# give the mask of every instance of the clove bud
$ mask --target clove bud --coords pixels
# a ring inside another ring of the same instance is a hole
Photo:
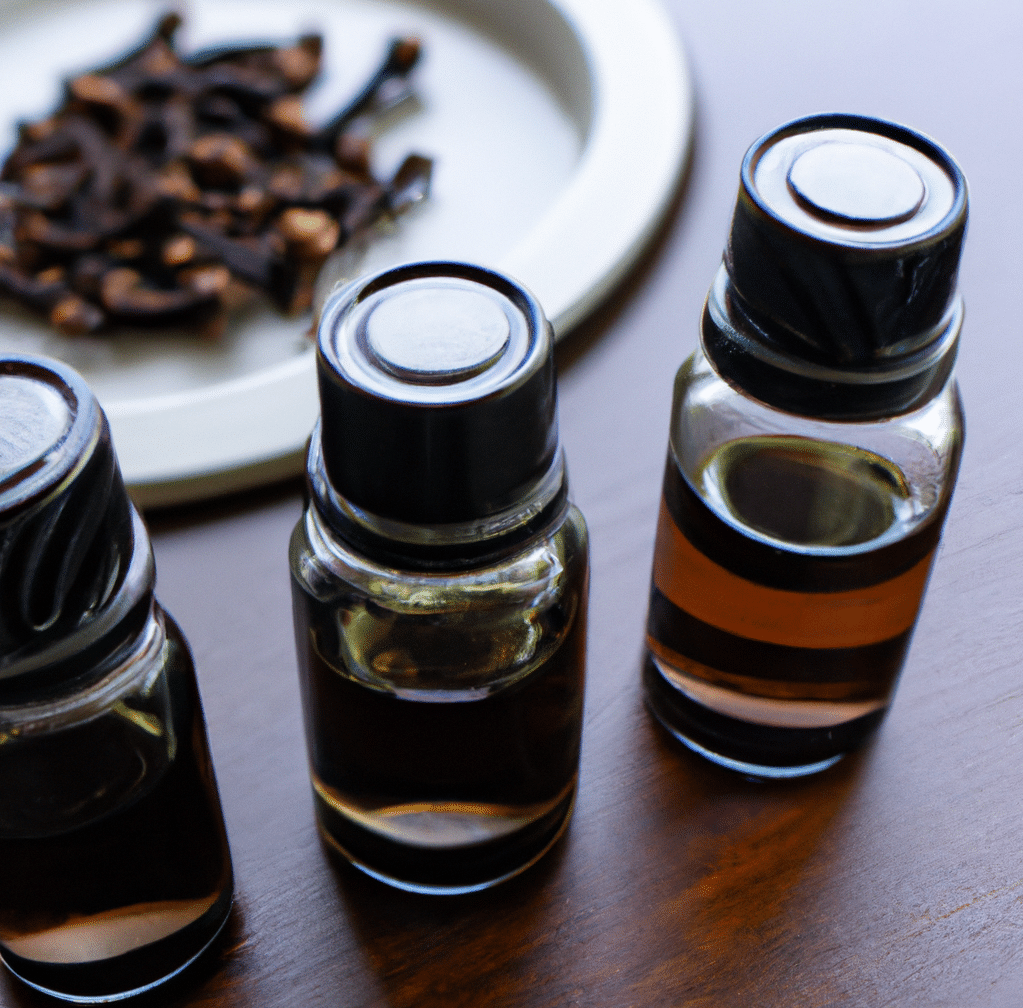
[[[410,156],[389,183],[377,180],[371,172],[367,120],[382,114],[410,93],[409,77],[419,57],[418,41],[392,40],[380,66],[353,99],[323,127],[315,130],[305,119],[300,96],[319,72],[323,38],[309,33],[290,45],[230,45],[182,56],[174,45],[181,18],[170,12],[160,18],[150,34],[118,60],[67,81],[62,104],[43,120],[19,125],[18,142],[0,170],[0,292],[45,317],[61,332],[80,335],[120,324],[153,326],[199,324],[207,331],[218,329],[244,292],[256,287],[283,311],[302,311],[310,304],[316,273],[332,250],[381,220],[401,213],[428,193],[432,163],[419,155]]]

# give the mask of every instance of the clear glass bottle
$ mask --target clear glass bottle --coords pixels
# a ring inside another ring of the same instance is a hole
[[[103,413],[82,378],[61,364],[28,357],[0,358],[0,954],[9,969],[29,985],[64,1000],[87,1004],[117,1000],[151,988],[180,972],[210,945],[229,917],[233,893],[231,863],[191,656],[179,629],[153,598],[154,568],[148,536],[123,487]]]
[[[963,441],[963,414],[952,370],[963,315],[955,284],[967,210],[966,183],[952,159],[929,139],[893,124],[856,116],[823,115],[788,124],[757,142],[746,156],[728,250],[705,304],[701,348],[681,367],[676,380],[668,457],[655,551],[644,675],[647,706],[684,744],[717,763],[757,776],[790,778],[829,767],[878,727],[889,705],[908,649],[956,478]]]
[[[366,873],[400,888],[427,893],[459,893],[485,888],[523,871],[551,846],[567,825],[575,795],[582,719],[588,550],[585,522],[567,497],[567,481],[557,435],[550,329],[534,299],[497,273],[453,262],[402,266],[345,288],[328,299],[318,334],[322,419],[308,450],[309,504],[293,535],[290,554],[297,644],[313,790],[319,827],[328,845]]]

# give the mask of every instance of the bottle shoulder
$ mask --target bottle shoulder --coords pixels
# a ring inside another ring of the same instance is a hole
[[[676,376],[670,428],[671,451],[683,472],[691,479],[705,466],[712,455],[726,445],[746,439],[770,437],[802,438],[809,442],[840,445],[870,453],[896,466],[911,485],[930,485],[939,496],[956,480],[966,427],[957,382],[952,378],[933,399],[914,411],[883,419],[863,422],[823,420],[805,417],[777,409],[753,398],[720,376],[703,352],[698,350],[683,363]]]
[[[508,687],[540,668],[572,635],[584,633],[588,568],[586,526],[579,511],[570,505],[552,528],[503,560],[459,571],[428,572],[400,570],[380,565],[327,537],[314,507],[296,525],[291,555],[296,618],[304,648],[335,672],[372,689],[409,699],[473,700]]]
[[[476,606],[532,604],[528,601],[583,576],[588,568],[588,531],[582,515],[574,505],[568,504],[554,523],[505,556],[462,568],[434,570],[405,569],[373,560],[341,539],[323,520],[315,506],[308,506],[293,530],[289,553],[292,576],[305,593],[320,601],[355,592],[399,610],[426,612],[466,606],[468,598]]]
[[[125,696],[141,690],[145,692],[172,660],[177,663],[184,659],[191,667],[191,657],[176,625],[155,601],[151,601],[143,627],[101,661],[85,670],[79,678],[64,681],[35,696],[16,696],[12,701],[0,704],[0,728],[4,724],[29,726],[32,733],[49,732],[97,717],[121,702]]]
[[[669,464],[712,512],[754,536],[766,536],[775,547],[845,553],[875,548],[883,541],[902,539],[943,519],[954,488],[963,442],[962,408],[955,380],[950,380],[938,395],[917,410],[882,420],[839,421],[808,418],[779,410],[752,398],[722,378],[699,351],[683,364],[677,376],[671,421]]]

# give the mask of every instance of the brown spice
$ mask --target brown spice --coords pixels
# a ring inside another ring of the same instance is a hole
[[[319,72],[322,44],[319,35],[305,35],[291,45],[228,46],[186,57],[173,44],[180,17],[169,13],[160,18],[150,36],[116,62],[69,80],[63,104],[44,120],[19,126],[19,142],[3,164],[0,200],[0,293],[16,299],[68,334],[92,332],[117,324],[146,325],[195,324],[205,331],[222,329],[224,317],[259,289],[284,311],[305,311],[319,267],[336,246],[426,196],[432,162],[413,154],[389,182],[377,180],[371,172],[367,122],[408,94],[408,77],[419,55],[415,40],[393,40],[381,65],[350,105],[318,131],[307,123],[299,96]]]

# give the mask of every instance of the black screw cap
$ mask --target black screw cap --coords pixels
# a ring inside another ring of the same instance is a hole
[[[551,329],[535,299],[515,282],[495,272],[463,263],[425,262],[400,266],[352,283],[328,298],[319,327],[318,356],[323,463],[333,489],[353,505],[378,518],[414,525],[442,525],[483,520],[517,506],[550,470],[558,450]]]
[[[123,484],[105,416],[84,380],[73,370],[52,360],[18,355],[0,356],[0,683],[73,657],[77,644],[90,646],[112,629],[123,635],[126,610],[135,623],[148,611],[152,577],[141,585],[141,598],[118,597],[139,544],[148,558],[148,542],[136,544],[133,510]]]
[[[876,365],[889,366],[940,337],[953,309],[960,254],[967,221],[967,183],[952,157],[931,139],[897,124],[858,115],[824,114],[796,120],[768,134],[752,146],[743,161],[740,187],[725,258],[734,301],[773,349],[828,367],[856,369]]]

